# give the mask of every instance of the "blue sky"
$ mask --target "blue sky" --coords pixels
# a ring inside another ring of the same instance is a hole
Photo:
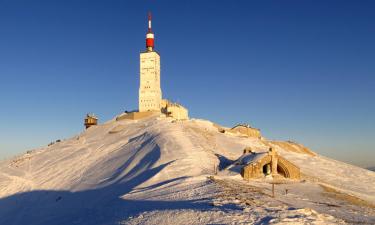
[[[162,89],[164,97],[180,102],[189,108],[191,117],[208,119],[223,125],[231,126],[239,122],[246,122],[261,129],[264,136],[270,139],[293,140],[304,144],[321,154],[361,166],[375,166],[375,90],[375,18],[373,1],[224,1],[142,1],[54,1],[0,0],[0,158],[5,158],[36,147],[45,145],[54,140],[68,138],[83,131],[83,116],[88,112],[96,112],[102,123],[123,111],[137,108],[139,67],[139,52],[144,50],[144,40],[147,27],[147,12],[151,10],[153,14],[153,28],[156,38],[156,48],[161,54]]]

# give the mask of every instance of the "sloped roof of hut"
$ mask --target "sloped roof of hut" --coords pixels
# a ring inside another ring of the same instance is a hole
[[[92,118],[97,119],[99,118],[92,113],[87,113],[86,118]]]
[[[256,153],[252,152],[254,153],[245,154],[238,159],[238,162],[243,165],[246,165],[254,163],[260,160],[268,155],[268,152],[264,152]]]

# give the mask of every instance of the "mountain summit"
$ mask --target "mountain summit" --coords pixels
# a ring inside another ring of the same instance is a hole
[[[42,148],[31,151],[0,163],[0,224],[181,224],[199,224],[218,223],[223,224],[252,223],[256,224],[271,223],[325,223],[375,223],[374,209],[375,199],[375,173],[370,171],[321,156],[296,143],[269,141],[264,138],[248,137],[226,132],[220,132],[223,128],[209,121],[195,119],[180,121],[156,115],[137,120],[126,119],[120,120],[113,119],[103,124],[91,127],[78,135]],[[260,153],[271,147],[275,148],[280,155],[300,168],[302,180],[294,181],[286,179],[276,180],[269,177],[244,181],[236,167],[236,160],[240,158],[247,147]]]

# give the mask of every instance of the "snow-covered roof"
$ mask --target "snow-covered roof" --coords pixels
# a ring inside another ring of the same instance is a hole
[[[266,152],[262,152],[260,153],[253,153],[245,154],[239,158],[238,162],[240,162],[240,164],[247,165],[256,162],[260,160],[269,154]]]
[[[231,128],[232,129],[234,129],[238,127],[242,127],[249,128],[253,129],[260,130],[260,129],[253,127],[248,124],[244,123],[240,123]]]
[[[89,118],[97,119],[99,118],[92,113],[87,113],[86,118],[91,117]]]

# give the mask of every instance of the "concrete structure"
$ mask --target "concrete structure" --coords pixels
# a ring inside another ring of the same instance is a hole
[[[251,127],[250,125],[246,124],[238,124],[231,129],[227,131],[229,132],[236,133],[249,137],[252,137],[261,138],[261,134],[259,129]]]
[[[93,114],[89,113],[86,116],[85,120],[84,118],[84,124],[86,129],[87,129],[92,126],[97,125],[98,121],[98,118]]]
[[[149,14],[148,21],[148,31],[146,35],[146,51],[141,53],[140,54],[140,76],[139,99],[139,113],[132,113],[128,115],[124,115],[123,118],[131,119],[142,118],[150,115],[141,113],[148,112],[160,112],[165,113],[167,117],[171,117],[179,120],[183,120],[188,119],[188,110],[181,105],[164,99],[162,99],[161,83],[160,78],[160,56],[154,49],[154,35],[152,31],[151,24],[151,14]]]
[[[146,35],[146,51],[141,53],[140,54],[140,76],[139,99],[139,112],[154,111],[161,111],[161,106],[162,94],[160,84],[160,56],[154,49],[154,35],[151,29],[151,15],[149,15],[148,33]]]
[[[229,133],[237,135],[239,135],[247,137],[253,137],[261,139],[262,138],[261,135],[260,130],[256,128],[254,128],[247,124],[237,124],[237,125],[230,129],[225,129],[219,128],[219,132],[225,133]]]
[[[188,111],[186,108],[179,104],[171,102],[171,101],[164,99],[162,101],[161,109],[162,113],[166,114],[167,117],[171,117],[178,120],[185,120],[189,119],[188,115]]]
[[[117,117],[116,116],[116,121],[125,120],[137,120],[145,118],[152,116],[156,116],[161,114],[160,112],[148,111],[144,112],[131,112],[123,114]]]
[[[240,164],[244,165],[241,170],[241,174],[244,179],[247,180],[265,177],[266,176],[271,176],[274,178],[282,177],[292,179],[300,179],[300,169],[295,165],[289,161],[277,154],[276,150],[270,148],[268,152],[257,153],[250,151],[247,149],[243,150],[245,154],[239,159]]]

